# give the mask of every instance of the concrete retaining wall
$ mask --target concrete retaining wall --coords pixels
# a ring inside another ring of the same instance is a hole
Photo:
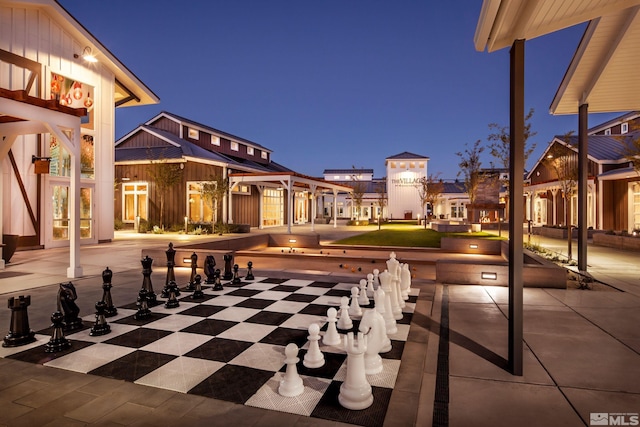
[[[602,233],[598,233],[593,235],[593,243],[597,245],[614,248],[635,251],[640,251],[640,239],[639,237],[611,235]]]
[[[493,255],[500,254],[502,241],[500,240],[469,238],[460,238],[442,237],[440,247],[442,251],[470,254],[489,254]]]

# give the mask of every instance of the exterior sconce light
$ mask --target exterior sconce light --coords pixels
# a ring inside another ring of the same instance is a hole
[[[91,47],[87,46],[86,46],[81,54],[75,54],[73,55],[75,59],[82,57],[83,60],[90,63],[94,63],[98,62],[97,58],[95,56],[92,52],[92,51]]]

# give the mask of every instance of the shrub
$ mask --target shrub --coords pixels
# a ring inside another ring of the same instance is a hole
[[[120,230],[124,228],[124,224],[122,220],[118,218],[115,218],[114,221],[114,230]]]
[[[139,225],[138,232],[141,233],[147,233],[149,229],[149,224],[147,220],[142,218],[139,221]]]

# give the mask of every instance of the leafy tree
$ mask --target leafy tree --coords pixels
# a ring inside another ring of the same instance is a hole
[[[621,142],[621,154],[624,158],[630,162],[636,172],[640,175],[640,132],[636,135],[629,134],[619,137],[619,141]],[[635,131],[640,130],[640,126],[634,126],[631,132]]]
[[[180,169],[180,165],[176,163],[169,163],[165,157],[162,154],[158,160],[152,160],[147,173],[150,179],[156,185],[160,199],[160,226],[164,228],[164,202],[166,192],[182,180],[182,169]]]
[[[476,211],[473,207],[477,196],[478,188],[486,177],[480,173],[482,163],[480,159],[480,155],[484,151],[485,147],[481,145],[481,141],[477,140],[470,148],[466,142],[464,152],[457,152],[456,154],[460,159],[459,165],[460,169],[457,175],[463,174],[464,180],[465,190],[468,194],[471,207],[471,221],[474,222],[477,216]]]
[[[572,244],[571,205],[572,198],[575,193],[578,180],[577,156],[575,152],[562,144],[554,143],[550,148],[544,161],[544,163],[554,174],[560,186],[564,199],[565,219],[567,227],[568,241],[568,259],[572,260]],[[570,138],[574,132],[570,131],[561,138],[564,142],[569,143]]]
[[[204,201],[210,209],[213,214],[213,222],[219,222],[218,213],[220,210],[220,205],[230,189],[229,179],[221,175],[216,176],[210,176],[208,181],[202,183],[201,186],[200,193]]]

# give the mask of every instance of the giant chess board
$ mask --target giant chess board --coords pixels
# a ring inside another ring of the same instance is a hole
[[[324,332],[327,327],[327,311],[331,306],[339,310],[341,297],[351,295],[351,288],[359,285],[352,283],[255,277],[255,280],[224,284],[224,289],[219,292],[203,285],[204,297],[195,301],[189,292],[182,290],[177,308],[165,308],[159,294],[158,300],[161,304],[151,307],[151,317],[143,320],[135,320],[136,303],[118,306],[118,314],[107,319],[112,332],[101,336],[90,336],[89,331],[95,320],[94,313],[83,317],[84,329],[65,335],[71,342],[71,348],[57,353],[47,353],[42,349],[51,337],[52,328],[35,332],[37,341],[20,347],[0,348],[0,356],[57,368],[128,381],[138,384],[229,401],[250,406],[366,426],[382,426],[396,380],[418,293],[418,289],[412,289],[403,309],[403,318],[397,321],[397,333],[390,335],[392,350],[383,354],[383,372],[366,377],[372,388],[374,403],[365,410],[347,410],[338,403],[340,385],[346,378],[346,353],[342,347],[319,344],[325,359],[324,367],[308,369],[302,363],[308,344],[309,324],[318,323]],[[304,384],[304,393],[295,397],[282,397],[277,390],[285,371],[285,345],[293,343],[300,347],[298,369]],[[354,331],[358,330],[360,317],[353,317]]]

